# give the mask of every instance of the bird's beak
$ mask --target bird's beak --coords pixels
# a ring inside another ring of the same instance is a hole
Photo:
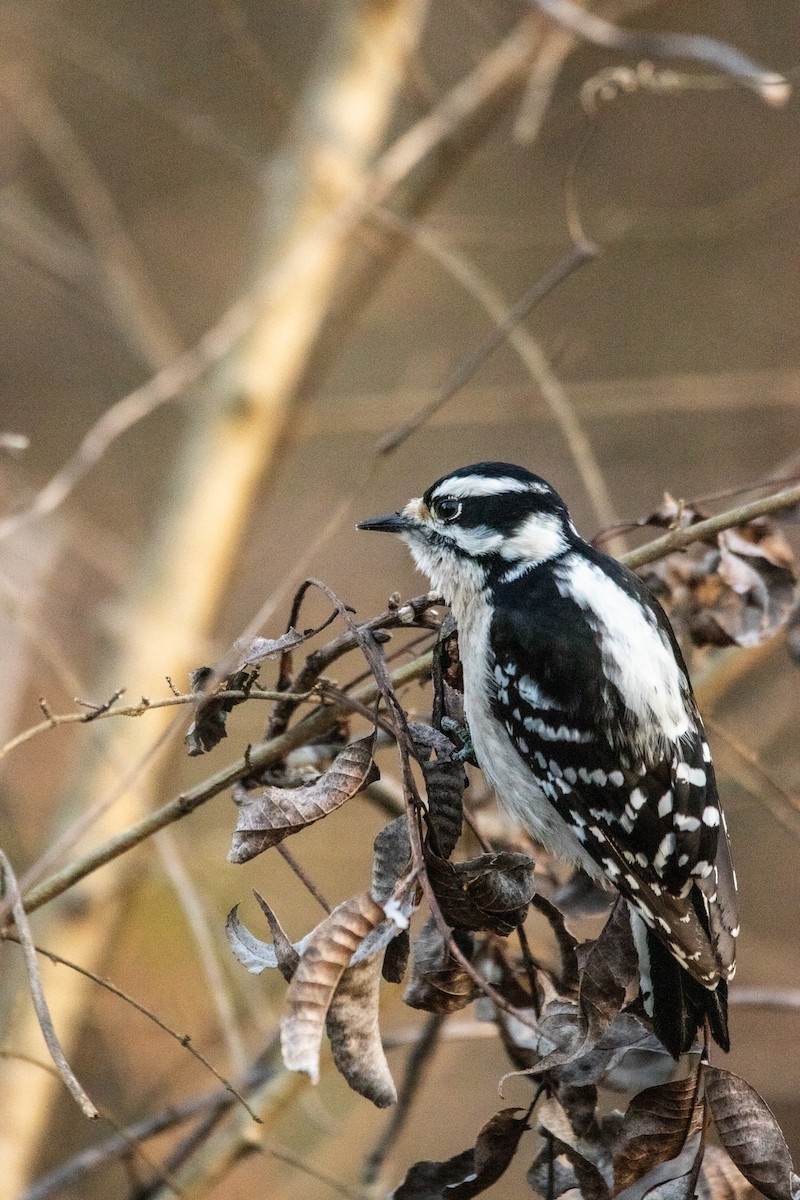
[[[369,518],[357,524],[357,529],[371,531],[388,532],[398,534],[410,531],[414,524],[410,518],[400,512]]]

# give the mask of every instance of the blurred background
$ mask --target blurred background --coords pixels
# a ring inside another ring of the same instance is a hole
[[[772,106],[739,82],[693,64],[670,63],[659,87],[641,65],[579,42],[522,3],[502,0],[212,0],[164,5],[147,0],[5,0],[0,7],[0,435],[1,743],[52,714],[75,711],[75,696],[99,704],[124,687],[126,702],[186,689],[189,668],[219,660],[245,629],[275,637],[284,629],[294,584],[308,574],[323,579],[364,617],[425,588],[401,544],[355,533],[357,519],[395,508],[452,468],[485,458],[518,462],[547,477],[564,495],[583,534],[653,512],[665,491],[688,500],[797,469],[800,389],[799,101]],[[321,913],[275,850],[242,868],[225,861],[235,812],[227,794],[103,869],[32,918],[37,942],[115,982],[233,1078],[276,1031],[284,983],[248,976],[227,950],[223,922],[234,902],[255,931],[260,919],[249,892],[257,886],[297,939]],[[0,1197],[20,1198],[31,1181],[110,1132],[216,1086],[216,1080],[172,1038],[122,1001],[63,966],[42,965],[45,989],[69,1058],[105,1118],[91,1127],[52,1075],[21,979],[20,948],[3,944],[0,989]],[[187,760],[173,710],[45,730],[0,758],[2,846],[20,876],[92,805],[104,807],[81,842],[57,851],[41,878],[226,763],[263,735],[264,714],[248,704],[231,718],[229,737],[208,759]],[[181,1177],[182,1194],[227,1198],[336,1195],[331,1179],[357,1191],[363,1161],[387,1121],[326,1065],[319,1088],[280,1078],[262,1130],[251,1124],[226,1168]],[[762,804],[763,778],[712,734],[741,883],[740,985],[795,987],[800,979],[798,848],[790,817]],[[798,786],[798,671],[780,638],[763,648],[692,656],[703,706],[789,791]],[[500,1104],[496,1084],[508,1066],[495,1037],[471,1034],[440,1044],[408,1123],[384,1167],[382,1195],[414,1160],[458,1154]],[[797,79],[800,9],[790,0],[730,0],[725,4],[620,0],[591,8],[633,28],[704,34],[730,43],[768,69]],[[733,1008],[730,1066],[762,1092],[800,1156],[800,1012]],[[369,883],[371,840],[386,819],[360,797],[292,842],[293,853],[334,904]],[[378,443],[427,405],[492,331],[499,315],[568,254],[577,221],[599,252],[550,293],[454,396],[388,455]],[[148,1195],[149,1166],[132,1156],[48,1194],[76,1197]],[[383,1026],[403,1044],[389,1052],[397,1076],[420,1020],[386,987]],[[530,1151],[495,1192],[522,1198]],[[512,1080],[504,1103],[527,1103],[528,1085]],[[410,711],[429,711],[428,691],[405,693]],[[310,600],[304,624],[327,615],[321,600]],[[147,1142],[156,1163],[176,1139]],[[310,1178],[285,1155],[328,1178]]]

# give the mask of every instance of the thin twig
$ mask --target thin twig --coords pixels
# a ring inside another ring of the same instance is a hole
[[[2,868],[4,883],[3,891],[9,900],[14,921],[17,929],[18,941],[22,948],[25,961],[30,992],[37,1018],[45,1043],[61,1079],[86,1117],[91,1120],[99,1118],[99,1112],[77,1079],[67,1061],[53,1027],[39,972],[36,953],[26,913],[21,898],[15,874],[5,853],[0,849],[0,864]]]
[[[49,959],[52,963],[64,966],[88,979],[123,1001],[150,1020],[181,1045],[203,1066],[213,1075],[230,1095],[241,1104],[254,1121],[259,1121],[258,1117],[251,1109],[244,1098],[224,1076],[218,1072],[208,1060],[194,1046],[189,1035],[179,1033],[166,1024],[158,1015],[108,980],[52,951],[35,945],[30,941],[30,949],[34,956],[38,954]],[[25,944],[20,934],[18,925],[18,935],[7,932],[0,933],[0,940],[18,943],[25,951]],[[0,858],[4,859],[2,851],[0,851]],[[22,908],[23,918],[25,913]]]
[[[287,863],[289,867],[327,914],[332,913],[332,907],[316,886],[296,859],[283,843],[279,843],[277,847],[279,853]]]
[[[0,748],[0,759],[21,745],[42,733],[61,725],[76,723],[85,724],[108,717],[138,717],[149,711],[190,704],[198,704],[205,696],[196,693],[177,693],[172,696],[152,701],[143,697],[139,703],[123,707],[107,708],[100,706],[88,714],[84,713],[48,714],[47,719],[19,733]],[[285,693],[265,689],[253,688],[246,690],[225,690],[214,693],[214,700],[239,700],[280,701],[285,697]],[[291,697],[299,704],[316,698],[318,694],[311,690],[304,693],[294,692]],[[86,703],[77,699],[75,703]]]
[[[616,25],[568,0],[530,0],[537,9],[585,40],[636,58],[655,59],[683,59],[708,64],[732,76],[751,89],[767,104],[778,108],[786,103],[791,93],[790,83],[781,75],[763,67],[734,47],[717,39],[706,36],[633,30]]]
[[[180,793],[169,802],[34,887],[25,897],[26,909],[30,912],[47,903],[102,866],[141,843],[160,829],[186,816],[248,774],[265,769],[281,761],[290,751],[319,739],[333,729],[344,711],[335,705],[325,705],[316,709],[303,720],[280,736],[250,748],[249,752],[199,784]],[[395,687],[401,686],[429,673],[433,656],[430,652],[397,669],[393,676]],[[378,694],[378,687],[373,683],[365,685],[356,692],[355,697],[365,703],[373,703]]]
[[[531,286],[513,306],[505,310],[505,314],[474,350],[459,363],[436,397],[402,425],[379,441],[377,450],[383,456],[393,453],[471,380],[481,366],[530,312],[578,269],[596,257],[597,249],[586,239],[575,243],[563,257]]]
[[[505,327],[508,344],[515,351],[546,403],[563,436],[594,509],[596,518],[601,526],[613,526],[619,521],[598,461],[588,437],[564,387],[551,368],[539,344],[519,320],[509,328],[510,310],[501,294],[463,253],[448,246],[429,228],[420,222],[405,218],[381,209],[375,214],[381,221],[402,232],[443,267],[487,312],[498,327]],[[587,243],[584,235],[580,242]]]

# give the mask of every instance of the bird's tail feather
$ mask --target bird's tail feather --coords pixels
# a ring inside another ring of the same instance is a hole
[[[673,1057],[677,1059],[691,1048],[707,1018],[712,1038],[725,1052],[729,1050],[727,1011],[727,983],[722,979],[714,989],[706,988],[683,968],[657,936],[641,920],[636,913],[632,913],[632,928],[640,962],[642,998],[656,1034]]]

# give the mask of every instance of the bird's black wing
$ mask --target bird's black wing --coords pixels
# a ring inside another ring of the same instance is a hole
[[[577,605],[551,598],[538,606],[533,623],[525,610],[510,605],[496,609],[491,630],[493,711],[546,796],[591,857],[688,973],[708,988],[732,972],[736,927],[735,898],[728,846],[705,735],[687,683],[687,703],[692,707],[690,729],[678,739],[645,737],[602,670],[596,638]]]

